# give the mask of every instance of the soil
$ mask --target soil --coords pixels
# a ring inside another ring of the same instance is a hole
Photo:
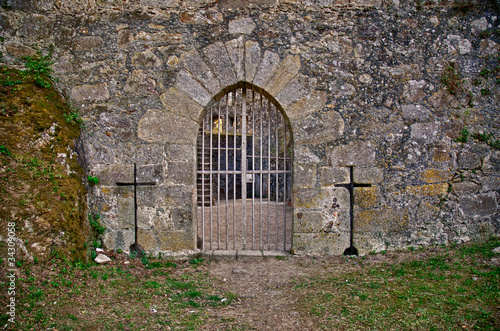
[[[313,317],[298,304],[299,297],[296,296],[296,291],[292,291],[293,287],[300,283],[300,278],[308,278],[324,274],[331,274],[355,271],[360,265],[360,257],[351,258],[342,256],[325,258],[303,257],[294,256],[284,257],[279,256],[263,258],[250,257],[228,258],[215,258],[208,266],[209,274],[218,280],[217,285],[224,291],[228,291],[237,295],[238,299],[223,309],[218,309],[212,316],[216,321],[233,320],[233,322],[211,323],[202,330],[214,330],[227,329],[236,324],[241,327],[258,330],[316,330],[320,328],[315,321],[318,317]],[[388,261],[400,261],[405,259],[404,253],[397,256],[392,254],[371,256],[366,256],[362,263],[366,265]]]

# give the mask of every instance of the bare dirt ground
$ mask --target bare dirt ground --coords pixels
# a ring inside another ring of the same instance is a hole
[[[327,273],[331,274],[355,271],[359,266],[359,258],[351,259],[342,256],[338,257],[320,258],[292,256],[288,257],[277,257],[258,258],[254,257],[226,258],[219,258],[212,260],[208,267],[209,274],[219,281],[220,286],[238,296],[238,300],[224,309],[218,310],[212,317],[221,321],[229,319],[234,322],[215,324],[210,323],[204,330],[212,330],[227,329],[237,321],[237,325],[246,329],[265,330],[319,330],[319,325],[315,322],[316,318],[303,309],[298,303],[299,298],[292,288],[300,283],[300,279],[313,277]],[[362,263],[367,264],[379,263],[383,261],[395,261],[404,259],[404,256],[397,256],[389,254],[383,256],[366,256]]]

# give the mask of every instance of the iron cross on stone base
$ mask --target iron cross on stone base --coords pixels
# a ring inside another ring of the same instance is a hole
[[[343,255],[358,255],[358,250],[354,247],[353,243],[354,221],[354,187],[371,187],[371,184],[358,184],[354,183],[353,171],[354,167],[352,166],[347,166],[350,170],[350,182],[346,184],[336,184],[335,187],[345,187],[349,191],[350,199],[350,246],[344,251]]]
[[[138,233],[137,210],[137,186],[156,185],[156,182],[137,182],[137,168],[134,162],[134,181],[131,183],[127,183],[119,182],[115,184],[118,186],[133,186],[134,194],[134,222],[135,226],[134,243],[130,248],[130,252],[136,253],[141,257],[144,251],[138,242]]]

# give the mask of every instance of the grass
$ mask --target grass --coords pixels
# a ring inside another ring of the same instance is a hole
[[[330,265],[323,263],[323,268],[333,268],[328,272],[310,273],[304,268],[305,276],[291,277],[289,283],[280,287],[280,296],[300,298],[293,307],[284,307],[283,315],[299,311],[312,320],[318,329],[333,330],[499,330],[500,268],[491,263],[491,259],[500,257],[491,251],[500,245],[500,240],[492,239],[481,243],[422,249],[347,259],[343,263]],[[236,317],[252,307],[233,303],[239,298],[225,288],[225,284],[209,273],[209,262],[198,259],[182,261],[149,258],[146,265],[140,259],[130,260],[123,254],[111,253],[113,263],[106,265],[79,262],[74,263],[54,254],[54,258],[46,263],[22,263],[19,267],[16,319],[18,330],[56,330],[103,330],[107,329],[148,330],[159,329],[186,330],[217,329],[223,319],[227,330],[250,330],[256,328],[236,319],[224,319],[223,312],[232,311]],[[394,256],[402,261],[393,263],[373,261],[392,261]],[[5,323],[5,315],[0,315],[0,322]],[[276,296],[265,299],[275,301]],[[0,288],[1,293],[6,293],[5,288]],[[286,263],[294,263],[291,257]]]
[[[206,272],[207,264],[201,261],[194,265],[186,261],[173,262],[164,260],[152,260],[153,269],[147,268],[138,260],[132,260],[126,265],[98,265],[94,263],[72,263],[56,258],[43,265],[38,264],[25,265],[18,281],[18,289],[16,319],[19,330],[46,329],[70,330],[79,329],[156,329],[167,326],[189,330],[197,330],[207,318],[205,311],[206,307],[223,307],[229,305],[236,298],[235,294],[220,292],[212,287],[212,281]],[[0,322],[5,320],[0,316]]]
[[[500,267],[482,262],[490,260],[493,255],[492,249],[500,245],[499,239],[493,239],[485,243],[468,245],[453,249],[444,249],[425,258],[400,263],[361,267],[358,271],[340,275],[330,275],[304,280],[294,287],[301,299],[301,303],[310,313],[318,317],[322,329],[413,330],[461,330],[465,329],[488,330],[498,330],[498,307],[500,303]]]

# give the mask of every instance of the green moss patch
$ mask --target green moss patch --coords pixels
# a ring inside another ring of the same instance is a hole
[[[85,187],[82,183],[83,171],[79,165],[75,151],[75,143],[80,133],[79,124],[73,118],[74,112],[54,89],[40,86],[32,75],[3,67],[0,72],[0,218],[5,222],[16,222],[16,235],[25,246],[29,256],[44,260],[54,251],[73,259],[85,258],[84,244],[88,228],[85,221],[86,199]]]

